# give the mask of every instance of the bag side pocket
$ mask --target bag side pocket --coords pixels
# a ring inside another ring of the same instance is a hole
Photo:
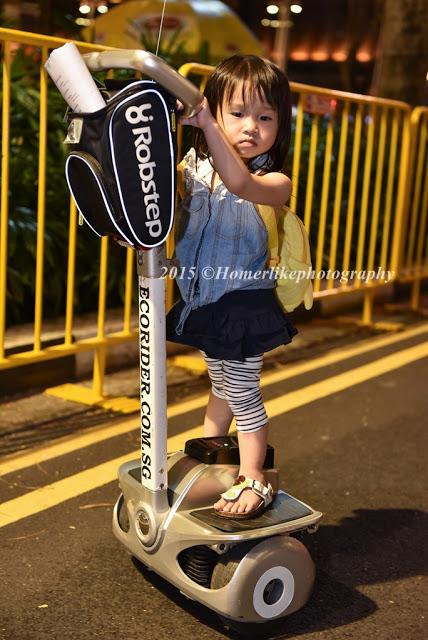
[[[68,186],[79,211],[90,228],[99,236],[110,235],[116,236],[133,246],[135,242],[129,233],[127,224],[123,217],[118,218],[114,211],[100,164],[91,154],[81,151],[72,151],[67,157],[65,171]]]

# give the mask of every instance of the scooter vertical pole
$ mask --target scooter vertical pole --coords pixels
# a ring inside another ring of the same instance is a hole
[[[165,310],[165,281],[162,270],[166,262],[165,243],[149,250],[137,251],[139,326],[140,378],[141,451],[141,482],[144,487],[153,492],[164,492],[166,501],[167,483],[167,408]]]

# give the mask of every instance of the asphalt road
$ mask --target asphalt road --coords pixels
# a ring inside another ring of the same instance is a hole
[[[320,640],[332,639],[421,640],[426,637],[426,553],[423,546],[427,539],[426,493],[427,477],[426,451],[428,419],[428,322],[417,333],[405,331],[389,343],[378,337],[368,337],[352,345],[353,351],[343,357],[345,346],[317,357],[312,365],[300,361],[286,367],[278,359],[271,371],[287,373],[284,379],[263,387],[264,399],[275,408],[270,424],[270,443],[275,447],[276,463],[280,471],[281,487],[325,514],[317,534],[303,537],[317,565],[317,579],[313,596],[305,608],[286,619],[272,637]],[[105,439],[97,428],[98,438],[81,448],[72,448],[75,435],[69,436],[60,455],[42,456],[0,477],[0,515],[16,519],[0,529],[0,577],[1,583],[0,638],[10,640],[85,639],[162,640],[166,638],[208,640],[237,637],[235,633],[224,628],[212,612],[185,597],[159,577],[134,563],[111,533],[112,508],[118,493],[117,482],[99,478],[99,485],[87,492],[80,473],[134,451],[139,446],[136,428]],[[200,424],[203,418],[203,406],[170,420],[171,435]],[[73,489],[74,497],[66,496],[51,508],[43,508],[43,500],[54,493],[64,478]],[[26,515],[19,517],[19,499],[26,500]],[[258,637],[271,637],[261,629]]]

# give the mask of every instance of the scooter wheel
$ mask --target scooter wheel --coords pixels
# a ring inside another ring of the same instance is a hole
[[[302,607],[310,597],[315,577],[315,568],[309,553],[303,544],[291,536],[278,535],[254,544],[250,550],[246,544],[238,545],[219,559],[214,569],[211,581],[211,589],[228,589],[233,596],[230,600],[226,599],[227,605],[223,622],[232,628],[243,623],[254,623],[262,632],[267,630],[266,623],[277,622]]]
[[[121,494],[118,499],[117,504],[117,515],[118,523],[120,528],[123,532],[128,533],[130,528],[129,516],[128,513],[125,501],[123,494]]]
[[[226,630],[232,631],[246,640],[260,640],[273,638],[284,632],[285,634],[284,621],[284,617],[278,620],[262,623],[243,623],[229,619],[223,616],[219,615],[220,622]]]
[[[218,589],[223,587],[229,583],[239,564],[245,556],[253,547],[257,545],[258,541],[250,542],[242,543],[234,547],[224,555],[220,557],[214,568],[211,579],[211,589]]]

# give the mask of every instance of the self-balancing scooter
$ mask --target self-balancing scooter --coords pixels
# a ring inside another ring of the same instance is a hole
[[[122,465],[119,470],[121,493],[114,510],[113,533],[133,556],[177,587],[182,593],[215,611],[232,626],[237,623],[269,623],[295,612],[307,602],[313,586],[315,573],[314,564],[306,548],[293,534],[303,530],[315,531],[322,514],[283,491],[278,491],[269,509],[260,517],[244,521],[222,518],[211,508],[219,494],[231,486],[239,469],[239,452],[234,437],[195,439],[187,442],[184,451],[167,454],[165,313],[165,241],[172,225],[175,194],[175,97],[184,103],[188,113],[195,112],[202,97],[195,87],[155,56],[142,51],[112,51],[82,56],[91,71],[117,67],[136,69],[158,81],[135,81],[121,88],[109,86],[106,110],[84,119],[80,140],[71,137],[71,152],[67,161],[67,180],[77,205],[90,227],[100,235],[108,234],[137,249],[140,349],[141,458]],[[273,466],[273,449],[269,446],[265,464],[267,474]],[[82,116],[72,114],[72,120]]]

